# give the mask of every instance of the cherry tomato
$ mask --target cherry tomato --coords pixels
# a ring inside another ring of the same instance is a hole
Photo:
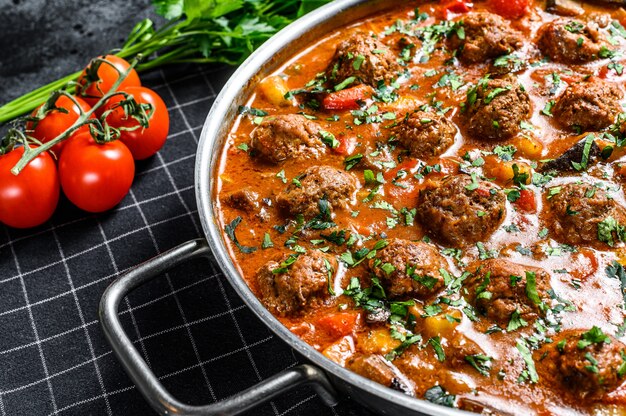
[[[59,161],[59,172],[62,189],[69,200],[78,207],[89,212],[104,212],[116,206],[129,191],[133,181],[135,168],[132,154],[124,144],[118,140],[99,145],[88,133],[82,133],[67,143]]]
[[[154,91],[144,87],[127,87],[123,91],[132,95],[137,102],[141,104],[151,104],[153,107],[153,111],[149,120],[149,127],[145,128],[140,127],[134,130],[128,131],[121,130],[120,139],[130,150],[135,160],[140,160],[145,159],[155,154],[165,143],[169,130],[169,116],[167,108],[160,96]],[[138,121],[132,117],[127,117],[122,107],[114,107],[125,98],[121,95],[116,95],[109,100],[105,105],[103,111],[113,109],[112,113],[107,116],[106,120],[109,125],[116,128],[125,127],[131,128],[139,126]]]
[[[62,112],[58,110],[53,110],[47,113],[44,118],[36,122],[29,121],[25,126],[30,135],[43,143],[45,143],[55,138],[66,130],[79,118],[81,108],[84,113],[91,108],[86,102],[78,97],[74,97],[78,105],[66,96],[62,95],[55,102],[56,107],[66,109],[67,113]],[[85,126],[80,128],[69,138],[53,146],[51,149],[58,158],[66,142],[81,131],[87,131],[88,127]],[[38,108],[30,115],[35,116],[39,108]]]
[[[84,99],[89,105],[93,106],[103,95],[107,93],[118,79],[121,74],[117,71],[124,72],[131,66],[128,62],[122,58],[112,55],[107,55],[100,57],[112,63],[117,70],[107,63],[101,63],[97,72],[99,79],[86,86],[88,82],[86,68],[78,78],[77,95]],[[142,86],[137,72],[133,69],[119,86],[119,90],[133,86]]]
[[[10,172],[24,153],[24,148],[20,147],[0,157],[0,222],[15,228],[31,228],[42,224],[48,220],[54,212],[58,203],[60,186],[59,177],[55,163],[51,156],[45,151],[27,165],[17,176]]]
[[[489,0],[489,5],[492,10],[496,13],[506,18],[515,19],[523,17],[529,10],[530,0]]]

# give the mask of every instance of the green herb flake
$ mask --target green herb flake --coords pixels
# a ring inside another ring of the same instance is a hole
[[[230,239],[241,252],[245,254],[250,254],[258,249],[255,247],[250,247],[241,245],[238,240],[236,236],[235,231],[237,227],[242,221],[242,217],[238,215],[234,220],[224,227],[225,232]]]

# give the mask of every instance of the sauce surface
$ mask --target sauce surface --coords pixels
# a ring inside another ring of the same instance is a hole
[[[469,6],[460,1],[411,4],[348,25],[298,53],[274,74],[262,81],[234,124],[222,153],[214,198],[234,262],[253,291],[284,325],[333,361],[386,386],[444,405],[489,414],[626,414],[626,349],[624,345],[626,206],[622,184],[626,174],[624,96],[625,11],[616,7],[565,2],[553,8],[538,0],[518,19],[503,18],[482,1]]]

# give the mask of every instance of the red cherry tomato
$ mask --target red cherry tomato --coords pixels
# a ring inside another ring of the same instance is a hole
[[[109,210],[118,204],[129,191],[133,181],[135,168],[132,155],[126,146],[119,140],[98,145],[89,134],[82,133],[67,143],[59,161],[59,172],[62,189],[69,200],[78,207],[89,212],[101,212]]]
[[[137,102],[141,104],[150,104],[154,107],[149,120],[149,127],[145,128],[140,127],[134,130],[127,131],[121,130],[120,139],[130,150],[135,160],[140,160],[145,159],[155,154],[165,143],[169,130],[169,116],[167,108],[160,96],[154,91],[144,87],[127,87],[123,91],[132,95]],[[114,107],[125,98],[121,95],[116,95],[109,100],[105,105],[103,111],[114,109],[106,118],[107,123],[111,126],[117,128],[124,127],[131,128],[139,126],[138,121],[132,117],[127,117],[122,107]]]
[[[31,228],[42,224],[48,220],[54,212],[58,203],[60,186],[58,172],[54,161],[47,151],[41,154],[27,165],[17,176],[10,172],[24,153],[24,147],[15,149],[7,154],[0,156],[0,222],[15,228]]]
[[[532,213],[536,212],[537,206],[535,195],[533,192],[527,189],[520,190],[520,197],[515,203],[519,209]]]
[[[60,96],[55,103],[56,107],[66,109],[67,113],[62,112],[58,110],[54,110],[47,113],[44,118],[36,122],[29,121],[25,126],[30,135],[43,143],[45,143],[55,138],[66,130],[79,118],[81,108],[84,113],[91,108],[86,102],[78,97],[74,97],[78,105],[75,104],[71,99],[66,96]],[[66,142],[81,131],[86,131],[89,129],[85,126],[76,131],[71,137],[55,145],[51,149],[58,158]],[[36,115],[39,108],[33,111],[32,116]]]
[[[107,93],[118,79],[121,72],[125,72],[131,66],[128,62],[122,58],[112,55],[107,55],[99,58],[105,59],[113,64],[117,70],[113,68],[110,64],[105,63],[101,63],[98,69],[97,73],[99,80],[95,81],[88,85],[86,68],[78,78],[77,95],[86,101],[89,105],[93,106],[103,95]],[[137,73],[133,68],[118,88],[121,90],[133,86],[141,86],[141,82]]]
[[[530,0],[489,0],[489,5],[492,10],[496,13],[506,18],[515,19],[523,17],[524,15],[528,13],[530,5]]]

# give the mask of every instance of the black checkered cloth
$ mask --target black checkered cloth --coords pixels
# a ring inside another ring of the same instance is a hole
[[[63,199],[52,220],[37,229],[21,231],[0,226],[0,415],[149,415],[153,413],[118,363],[103,336],[97,317],[98,304],[103,292],[116,276],[139,263],[188,240],[202,236],[194,194],[194,165],[200,129],[215,97],[232,72],[231,68],[216,66],[177,66],[164,71],[155,71],[142,76],[142,82],[162,96],[169,109],[171,125],[169,138],[164,148],[155,156],[138,164],[134,183],[129,194],[118,207],[108,213],[93,215],[82,212]],[[169,390],[180,400],[197,405],[221,400],[283,370],[303,362],[292,349],[271,333],[242,302],[216,265],[203,259],[179,267],[134,292],[122,303],[120,313],[124,327],[150,367]],[[369,415],[366,410],[345,399],[334,409],[325,406],[310,387],[302,387],[248,413],[254,415]]]

